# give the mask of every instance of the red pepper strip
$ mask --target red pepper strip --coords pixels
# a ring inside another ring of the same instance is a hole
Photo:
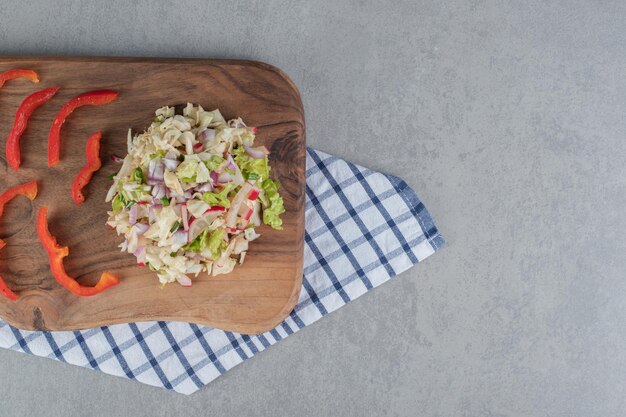
[[[119,279],[115,276],[107,272],[102,274],[97,284],[93,287],[83,286],[67,274],[64,268],[63,262],[63,258],[69,256],[69,249],[65,246],[60,246],[57,242],[55,237],[50,234],[47,221],[47,207],[43,206],[39,210],[37,222],[37,232],[41,242],[48,254],[51,270],[56,280],[68,290],[73,293],[79,296],[92,296],[97,294],[112,286],[119,284]]]
[[[101,165],[101,161],[99,157],[100,146],[100,142],[102,135],[100,131],[98,131],[90,136],[87,142],[86,149],[86,157],[87,161],[85,166],[81,170],[75,178],[72,188],[72,197],[76,204],[78,205],[82,204],[85,200],[82,190],[91,180],[93,173],[100,169]]]
[[[39,83],[38,74],[34,71],[30,70],[16,69],[8,70],[0,74],[0,89],[6,81],[15,79],[20,78],[26,78],[30,80],[34,83]]]
[[[35,199],[37,195],[37,181],[31,181],[31,182],[10,188],[0,195],[0,218],[2,215],[6,204],[18,195],[22,195],[30,199],[31,201]],[[4,296],[13,301],[17,300],[18,295],[8,288],[1,276],[0,277],[0,291]],[[0,238],[0,250],[7,244],[2,240]]]
[[[62,107],[62,108],[56,115],[49,133],[48,144],[48,167],[56,166],[60,160],[60,140],[61,128],[67,117],[77,108],[86,105],[94,105],[99,106],[109,103],[118,97],[118,92],[110,90],[98,90],[82,94],[72,99]]]
[[[32,201],[36,198],[38,189],[37,188],[37,182],[34,180],[27,183],[17,186],[11,188],[0,194],[0,216],[2,216],[5,205],[14,198],[19,195],[22,195],[28,198]]]
[[[39,107],[51,99],[59,89],[59,87],[53,87],[33,93],[22,102],[17,111],[13,127],[9,135],[6,146],[6,155],[8,163],[17,171],[21,162],[21,154],[19,144],[20,139],[27,126],[28,121],[33,112]]]

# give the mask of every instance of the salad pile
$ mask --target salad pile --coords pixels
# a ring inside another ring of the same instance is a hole
[[[135,254],[138,263],[156,272],[162,285],[176,281],[185,286],[190,286],[192,282],[188,274],[197,275],[205,271],[213,276],[231,272],[237,263],[243,263],[249,243],[260,236],[255,228],[263,223],[275,229],[282,229],[281,214],[285,211],[282,197],[278,194],[279,183],[271,178],[266,147],[254,147],[256,128],[247,127],[240,117],[226,122],[218,110],[206,111],[200,106],[187,104],[182,115],[176,114],[173,106],[157,109],[155,118],[146,131],[133,137],[130,129],[128,135],[128,152],[118,173],[112,177],[113,183],[105,199],[113,205],[107,223],[125,238],[120,250]]]

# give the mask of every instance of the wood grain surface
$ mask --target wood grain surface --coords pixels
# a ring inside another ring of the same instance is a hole
[[[0,222],[0,237],[8,243],[0,252],[0,274],[20,298],[16,303],[0,297],[0,318],[21,329],[71,330],[128,322],[163,320],[192,322],[243,333],[259,333],[273,328],[291,312],[298,298],[302,281],[305,174],[305,135],[304,112],[298,90],[285,74],[270,65],[248,61],[216,60],[165,60],[161,59],[0,57],[0,71],[15,68],[35,69],[42,82],[36,85],[26,80],[9,81],[0,91],[0,191],[36,178],[39,184],[39,196],[33,203],[22,197],[9,203]],[[264,226],[260,227],[261,238],[251,244],[245,263],[230,274],[210,277],[202,273],[188,289],[172,283],[161,290],[156,275],[146,268],[135,266],[135,257],[120,252],[117,246],[123,240],[105,225],[110,205],[103,200],[111,183],[107,177],[120,168],[110,158],[110,154],[125,155],[127,129],[142,131],[148,126],[157,107],[187,103],[200,104],[207,109],[219,108],[227,119],[241,116],[249,126],[258,126],[257,143],[266,145],[271,151],[272,178],[280,180],[286,209],[283,232]],[[37,237],[35,225],[36,213],[41,205],[48,205],[50,229],[60,243],[70,248],[70,256],[64,259],[67,272],[86,285],[92,285],[104,270],[115,273],[122,279],[119,285],[93,297],[78,297],[61,287],[51,275],[46,254]],[[119,100],[102,107],[86,106],[77,110],[69,117],[62,130],[61,164],[53,168],[47,168],[47,137],[54,116],[66,101],[81,93],[96,89],[114,89],[120,92]],[[5,144],[17,107],[28,94],[52,86],[61,86],[56,96],[35,112],[21,141],[22,164],[18,172],[12,170],[5,160]],[[87,200],[81,207],[73,203],[70,192],[73,179],[85,162],[85,143],[95,130],[103,131],[101,154],[103,166],[84,190]]]

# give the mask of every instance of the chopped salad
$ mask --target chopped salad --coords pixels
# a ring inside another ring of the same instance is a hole
[[[201,106],[187,105],[181,114],[175,114],[174,107],[162,107],[155,112],[156,116],[148,129],[143,133],[133,136],[130,129],[128,135],[128,154],[123,159],[106,198],[112,205],[107,224],[126,239],[120,246],[122,251],[134,254],[138,263],[155,271],[162,285],[175,281],[185,286],[191,286],[190,274],[198,276],[202,271],[214,276],[231,272],[237,263],[243,263],[250,242],[261,236],[255,229],[263,223],[275,229],[282,229],[281,214],[285,211],[277,180],[270,179],[269,152],[264,146],[254,146],[256,128],[249,127],[239,118],[226,122],[219,110],[205,111]]]

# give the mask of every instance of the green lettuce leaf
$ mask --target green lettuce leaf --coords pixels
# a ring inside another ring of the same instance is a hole
[[[186,245],[185,248],[188,251],[199,253],[206,247],[206,244],[208,229],[196,237],[193,241]]]
[[[211,253],[211,258],[216,261],[221,255],[222,251],[227,247],[227,243],[225,241],[225,230],[221,228],[209,233],[209,229],[206,229],[190,243],[185,248],[186,250],[198,253],[202,252],[206,248],[208,247]]]
[[[261,179],[261,180],[269,178],[269,174],[270,168],[268,162],[268,157],[266,156],[262,159],[255,159],[250,157],[242,146],[233,149],[234,159],[246,180]]]
[[[279,215],[285,212],[284,203],[282,198],[278,192],[280,185],[278,181],[274,181],[268,178],[263,181],[261,185],[265,195],[266,202],[263,209],[263,222],[275,229],[281,230],[283,222]]]
[[[199,158],[195,155],[187,155],[182,163],[178,166],[176,171],[176,175],[180,180],[188,182],[195,180],[196,176],[196,171],[198,167],[199,162]]]
[[[114,212],[118,212],[122,210],[126,205],[126,202],[123,197],[119,194],[117,194],[113,200],[112,203],[112,209]]]
[[[228,198],[228,194],[231,190],[234,184],[228,183],[223,190],[218,193],[212,192],[207,192],[202,195],[204,201],[212,206],[221,206],[226,208],[230,208],[230,199]]]
[[[220,156],[216,155],[212,155],[210,159],[204,162],[204,163],[209,171],[213,171],[214,170],[218,167],[225,162],[225,159]]]
[[[135,182],[138,184],[142,184],[143,182],[143,173],[141,168],[139,167],[132,171],[130,178],[130,181]]]
[[[225,230],[221,228],[211,233],[208,239],[207,245],[211,253],[213,260],[217,260],[221,256],[221,252],[225,249],[227,245],[224,239],[225,237]]]

